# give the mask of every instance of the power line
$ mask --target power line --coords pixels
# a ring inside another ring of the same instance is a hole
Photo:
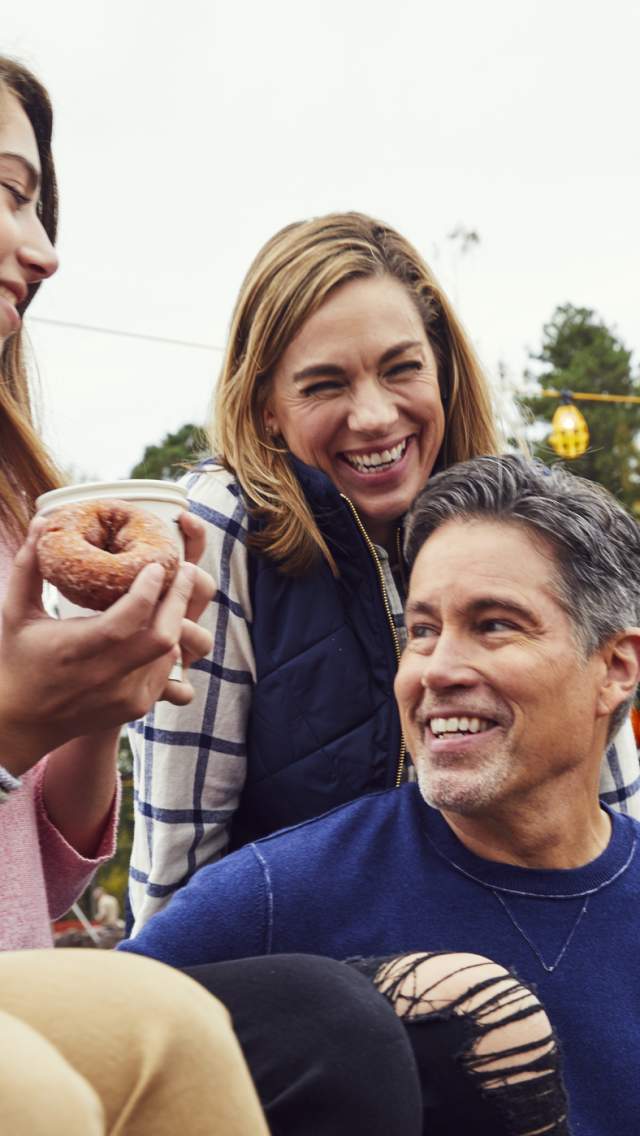
[[[36,316],[27,316],[28,321],[96,333],[140,340],[218,352],[222,353],[225,349],[220,346],[193,341],[178,339],[92,325],[76,322]]]

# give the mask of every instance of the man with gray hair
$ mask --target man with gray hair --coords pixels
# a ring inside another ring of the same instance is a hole
[[[598,778],[602,752],[633,700],[640,671],[640,532],[634,520],[601,487],[512,455],[474,459],[436,476],[413,506],[405,544],[411,573],[406,611],[408,640],[394,688],[419,784],[379,793],[256,843],[199,872],[128,948],[183,967],[253,954],[296,952],[374,958],[369,971],[381,989],[395,993],[396,1006],[435,1007],[439,991],[426,983],[415,952],[475,952],[515,971],[521,980],[534,985],[562,1045],[571,1130],[586,1136],[636,1136],[640,1111],[640,886],[639,823],[599,803]],[[532,1126],[530,1114],[524,1132],[561,1132],[561,1127]],[[535,1074],[534,1060],[522,1078]]]

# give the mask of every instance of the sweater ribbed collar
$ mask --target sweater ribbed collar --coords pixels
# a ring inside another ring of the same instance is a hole
[[[599,891],[621,877],[634,860],[640,827],[632,818],[620,814],[602,805],[611,819],[611,835],[608,845],[598,857],[583,866],[573,869],[529,869],[482,858],[469,851],[455,835],[439,812],[422,803],[422,808],[426,813],[424,820],[424,831],[434,852],[461,874],[488,888],[513,894],[562,899],[583,896]]]

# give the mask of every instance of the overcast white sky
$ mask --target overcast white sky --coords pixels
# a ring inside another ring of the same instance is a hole
[[[50,89],[56,113],[55,145],[61,192],[60,270],[40,292],[28,321],[44,397],[43,430],[59,461],[79,476],[126,477],[146,446],[188,421],[204,421],[220,358],[219,352],[37,322],[39,318],[221,346],[239,283],[260,244],[288,221],[337,209],[360,209],[393,223],[420,248],[448,286],[491,376],[502,359],[516,381],[556,304],[568,301],[597,309],[632,349],[640,348],[637,277],[640,263],[640,144],[638,84],[639,4],[632,0],[346,0],[249,2],[212,0],[24,0],[19,6],[3,4],[1,49],[29,63]],[[478,231],[482,243],[466,256],[456,256],[447,235],[458,223]]]

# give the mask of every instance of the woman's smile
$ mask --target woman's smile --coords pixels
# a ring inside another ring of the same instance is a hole
[[[406,454],[411,435],[396,443],[389,443],[383,448],[372,449],[357,453],[355,452],[343,453],[339,455],[350,467],[358,472],[366,475],[387,473],[397,467]]]

